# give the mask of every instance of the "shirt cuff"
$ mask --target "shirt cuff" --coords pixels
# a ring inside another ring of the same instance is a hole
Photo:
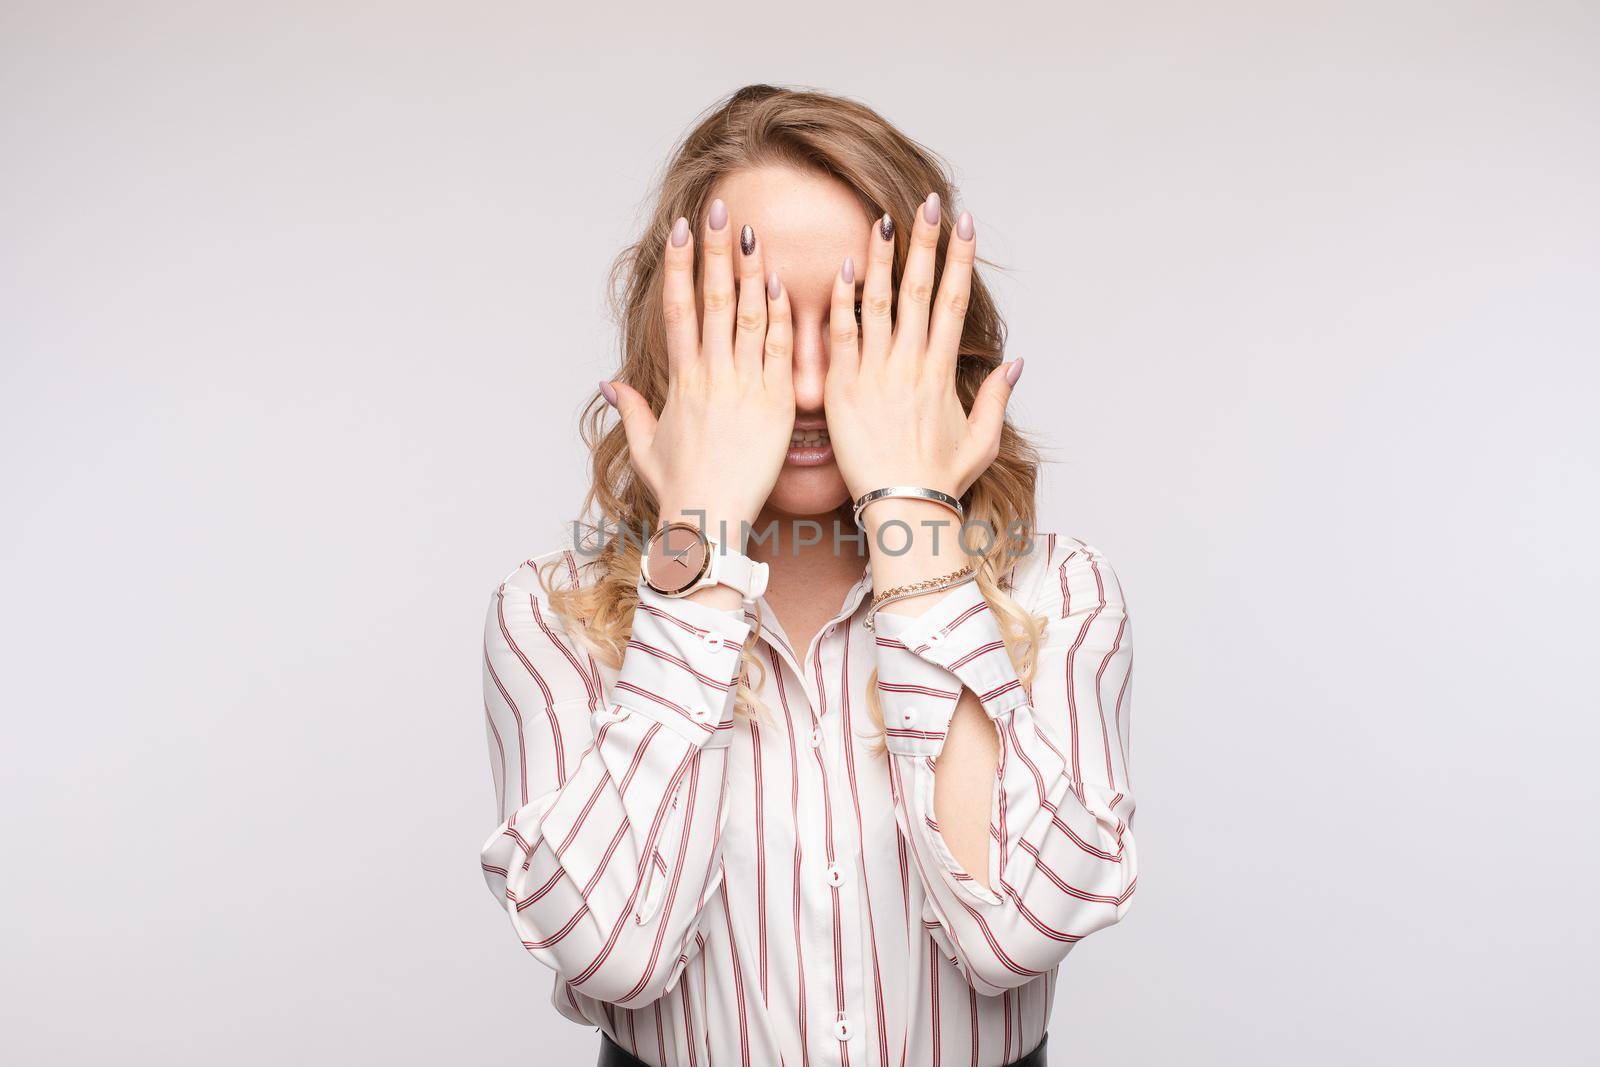
[[[725,747],[731,742],[735,690],[738,680],[742,647],[752,629],[741,610],[720,610],[688,599],[663,596],[641,582],[638,587],[639,600],[622,664],[612,690],[613,703],[658,722],[698,746]]]
[[[998,717],[1029,699],[1006,648],[994,615],[975,580],[952,588],[924,614],[912,617],[879,610],[874,617],[880,697],[885,708],[886,737],[892,750],[916,754],[937,755],[963,688],[972,689],[990,718]]]

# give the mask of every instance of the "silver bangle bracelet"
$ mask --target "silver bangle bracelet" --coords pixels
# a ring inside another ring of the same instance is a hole
[[[923,499],[938,503],[954,512],[958,518],[964,521],[964,509],[958,499],[941,491],[922,487],[910,486],[890,486],[873,490],[865,494],[854,502],[854,519],[858,529],[864,529],[861,520],[862,510],[871,503],[884,498],[900,498]]]

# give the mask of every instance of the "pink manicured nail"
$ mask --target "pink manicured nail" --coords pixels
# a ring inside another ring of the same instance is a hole
[[[923,215],[927,223],[934,225],[939,223],[941,215],[940,200],[939,196],[936,192],[930,194],[923,207]]]
[[[854,272],[853,259],[850,257],[846,257],[843,263],[841,274],[842,280],[847,284],[853,284],[854,278]]]
[[[715,231],[720,231],[727,225],[728,215],[726,205],[722,199],[718,198],[713,200],[709,213],[709,227]]]
[[[770,299],[777,300],[781,294],[781,284],[776,270],[769,273],[767,284],[767,292]]]
[[[1019,356],[1016,360],[1012,361],[1004,373],[1009,386],[1014,386],[1021,376],[1023,369],[1023,358]]]
[[[689,224],[686,217],[679,217],[673,226],[671,233],[671,242],[674,247],[681,247],[687,242],[689,235]]]
[[[609,381],[601,380],[599,383],[599,389],[607,403],[613,407],[617,407],[617,395],[614,388]]]
[[[973,220],[969,212],[963,211],[958,219],[956,229],[958,236],[964,240],[969,240],[973,238],[975,229]]]

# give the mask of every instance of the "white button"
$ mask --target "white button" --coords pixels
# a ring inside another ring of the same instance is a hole
[[[932,646],[936,646],[943,640],[944,636],[943,632],[937,630],[928,634],[925,639],[927,645]]]
[[[827,870],[826,877],[829,885],[833,887],[839,887],[843,885],[846,879],[845,873],[840,865],[832,865]]]
[[[715,650],[721,650],[724,646],[724,637],[720,633],[714,632],[707,632],[704,636],[704,641],[708,648]]]
[[[835,1025],[835,1033],[838,1039],[842,1041],[847,1041],[852,1036],[853,1030],[848,1019],[841,1013],[838,1018]]]
[[[709,710],[701,707],[693,708],[691,713],[696,720],[705,720],[709,715]]]
[[[821,747],[823,739],[822,732],[819,727],[814,729],[811,738],[811,743],[814,748]]]

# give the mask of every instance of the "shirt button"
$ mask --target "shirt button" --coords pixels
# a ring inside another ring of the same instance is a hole
[[[928,634],[925,639],[926,644],[931,647],[939,644],[943,639],[944,635],[942,631],[937,630]]]
[[[724,637],[720,633],[714,632],[707,632],[704,636],[703,640],[707,647],[715,651],[721,650],[724,646]]]
[[[853,1035],[853,1029],[848,1018],[841,1014],[838,1018],[835,1025],[835,1033],[837,1038],[842,1041],[847,1041]]]
[[[903,722],[908,725],[913,725],[915,721],[915,716],[914,712],[908,710],[903,713]]]
[[[827,869],[826,878],[829,885],[836,888],[842,886],[845,881],[845,875],[843,869],[838,865],[832,865]]]
[[[823,739],[820,727],[814,729],[811,738],[812,747],[817,748],[821,747]]]

